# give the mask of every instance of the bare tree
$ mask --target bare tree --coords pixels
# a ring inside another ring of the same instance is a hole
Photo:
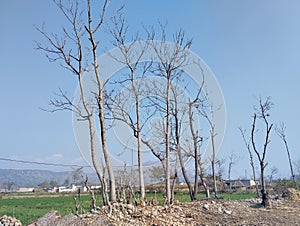
[[[159,60],[157,67],[154,72],[157,75],[165,79],[166,80],[164,101],[165,99],[164,118],[164,126],[165,150],[166,162],[165,166],[166,190],[166,203],[168,206],[171,202],[171,194],[170,171],[170,143],[171,115],[171,92],[172,80],[177,77],[178,71],[182,66],[186,64],[187,58],[191,44],[191,40],[186,40],[184,31],[180,31],[174,35],[174,39],[173,41],[175,45],[171,46],[166,43],[166,31],[165,26],[161,26],[161,31],[160,43],[155,40],[156,36],[154,31],[149,32],[151,39],[151,47],[153,48],[156,55]]]
[[[122,121],[129,126],[133,133],[133,135],[137,140],[138,163],[139,177],[139,182],[141,198],[143,201],[145,198],[145,192],[144,177],[142,159],[142,129],[143,125],[147,120],[150,116],[144,117],[144,123],[141,115],[141,100],[142,92],[141,81],[137,80],[142,78],[144,76],[136,76],[137,68],[141,62],[140,61],[147,48],[147,44],[143,43],[145,45],[139,45],[138,51],[135,47],[135,44],[140,43],[137,36],[130,40],[131,43],[129,45],[128,43],[126,35],[128,28],[126,25],[125,19],[121,16],[113,18],[113,28],[110,29],[110,33],[112,34],[114,40],[114,44],[120,51],[122,59],[116,58],[116,56],[112,56],[116,61],[120,62],[125,65],[129,71],[129,78],[123,79],[117,83],[123,83],[130,82],[130,86],[129,95],[133,95],[135,110],[134,115],[130,114],[130,109],[124,108],[121,103],[116,103],[116,101],[124,102],[128,96],[124,98],[121,92],[118,97],[112,97],[111,100],[112,106],[109,107],[113,114],[114,119]],[[142,74],[146,73],[148,67],[146,63],[145,69]]]
[[[233,152],[232,151],[229,157],[228,170],[228,177],[229,187],[229,191],[231,191],[231,174],[233,165],[236,164],[236,163],[238,160],[239,159],[237,155]]]
[[[275,166],[274,166],[270,168],[270,173],[268,177],[269,177],[269,181],[268,184],[271,185],[272,181],[273,181],[276,174],[278,174],[278,168]]]
[[[188,106],[189,126],[190,132],[191,132],[192,144],[192,148],[191,154],[194,158],[194,171],[195,169],[194,181],[193,200],[197,200],[198,188],[199,180],[198,182],[199,174],[199,163],[201,160],[199,150],[199,143],[203,141],[203,138],[199,136],[198,131],[198,129],[196,132],[193,123],[194,125],[194,119],[193,104],[190,100],[189,102],[190,102]]]
[[[215,126],[214,119],[215,111],[222,107],[216,108],[215,107],[209,100],[208,93],[206,92],[204,96],[204,101],[200,102],[197,107],[198,111],[207,122],[209,127],[210,140],[212,147],[211,163],[212,174],[213,180],[213,190],[215,198],[218,198],[217,178],[216,171],[216,159],[215,140],[216,134],[215,130]]]
[[[295,172],[297,172],[294,174],[298,176],[296,177],[297,179],[296,180],[299,184],[300,176],[300,159],[297,160],[293,162],[295,163],[293,163],[295,168]]]
[[[252,128],[251,133],[251,140],[253,149],[259,161],[260,167],[261,179],[261,183],[262,205],[265,206],[269,206],[268,193],[266,189],[265,180],[265,176],[264,174],[267,164],[265,161],[266,156],[268,148],[268,144],[270,143],[270,134],[273,126],[274,125],[269,123],[268,118],[270,115],[269,113],[273,105],[273,104],[270,99],[268,96],[264,102],[260,97],[258,107],[254,107],[255,112],[253,118]],[[257,119],[261,119],[265,128],[265,131],[263,147],[261,153],[258,149],[255,140],[256,142],[256,135],[255,137],[257,123]]]
[[[277,127],[276,125],[275,130],[277,134],[281,139],[283,141],[287,152],[288,158],[291,174],[294,184],[295,187],[297,187],[296,179],[295,178],[295,174],[293,168],[292,160],[289,149],[286,137],[285,130],[286,132],[286,127],[284,123],[282,122]]]
[[[170,99],[172,104],[170,112],[171,112],[173,124],[174,124],[171,133],[173,132],[175,134],[171,136],[174,137],[174,142],[175,148],[174,148],[178,157],[179,162],[182,174],[187,185],[189,190],[189,193],[191,200],[194,200],[194,190],[187,173],[185,165],[186,163],[185,158],[182,147],[181,146],[181,141],[182,127],[184,127],[184,119],[187,113],[186,111],[186,107],[187,103],[186,103],[182,94],[184,94],[184,90],[180,90],[176,84],[174,85],[171,84],[171,97]],[[195,183],[194,187],[198,185],[196,184]]]
[[[224,166],[226,161],[225,159],[217,159],[216,163],[217,169],[217,176],[219,181],[222,182],[223,176],[225,170]]]
[[[36,27],[38,31],[42,34],[49,44],[45,46],[37,42],[37,49],[44,51],[50,62],[60,61],[62,66],[72,72],[77,78],[80,91],[81,102],[80,106],[73,104],[71,100],[61,91],[59,95],[63,99],[50,102],[56,108],[52,111],[61,110],[71,110],[75,112],[84,120],[88,120],[91,155],[94,168],[102,185],[104,201],[104,205],[110,205],[110,201],[116,201],[115,182],[114,175],[110,159],[106,137],[106,130],[104,114],[104,87],[105,81],[102,82],[98,65],[97,51],[99,42],[95,40],[95,35],[105,23],[105,17],[109,2],[108,0],[105,0],[102,6],[100,6],[100,13],[96,16],[92,16],[91,1],[87,0],[86,9],[81,1],[70,1],[65,3],[61,0],[54,0],[55,4],[64,15],[69,26],[62,28],[62,34],[48,34],[45,30],[43,26],[40,28]],[[95,113],[93,109],[89,104],[87,95],[92,95],[97,103],[101,137],[101,143],[105,165],[102,165],[96,157],[96,151],[95,124],[93,116]],[[88,72],[92,66],[93,75],[97,85],[97,92],[92,94],[85,90],[83,79],[84,73]],[[104,176],[104,169],[107,169],[109,178],[110,200],[105,190],[106,186],[106,182]],[[85,21],[83,17],[85,11],[87,17]]]
[[[246,132],[246,130],[244,130],[240,127],[239,129],[241,133],[243,140],[249,154],[250,164],[252,169],[253,179],[255,181],[255,185],[257,197],[261,196],[260,195],[257,182],[256,181],[256,173],[255,166],[253,158],[253,154],[252,153],[250,143],[251,145],[251,136],[247,142],[245,134]]]
[[[154,166],[156,165],[153,166],[148,169],[150,175],[149,175],[151,179],[151,181],[157,183],[155,182],[160,182],[162,180],[162,176],[164,172],[164,170],[162,166]]]
[[[201,95],[204,85],[204,77],[202,69],[199,64],[200,69],[202,72],[202,83],[199,88],[196,96],[194,100],[189,100],[188,107],[188,115],[189,127],[191,135],[192,143],[190,150],[190,154],[194,159],[194,168],[195,172],[194,183],[193,200],[197,200],[198,189],[198,185],[199,183],[198,178],[200,177],[207,198],[210,198],[210,191],[208,186],[206,182],[205,174],[202,160],[200,152],[201,147],[204,141],[204,137],[200,135],[199,131],[200,130],[195,128],[195,121],[194,116],[196,112],[197,114],[197,109],[203,105],[202,101],[203,102],[205,98],[201,99]]]
[[[95,210],[96,208],[96,201],[95,192],[92,188],[91,190],[91,187],[88,182],[88,176],[86,175],[84,182],[84,184],[88,192],[90,193],[91,197],[91,202],[90,211]]]

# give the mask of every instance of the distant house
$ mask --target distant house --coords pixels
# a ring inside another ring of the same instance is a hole
[[[250,179],[235,179],[237,180],[232,180],[228,181],[230,180],[225,181],[227,186],[232,188],[233,189],[243,190],[250,189],[254,188],[256,185],[257,182],[258,185],[258,181],[256,182],[254,180]]]
[[[78,190],[77,185],[76,187],[73,183],[71,187],[62,186],[58,187],[58,192],[60,193],[64,192],[65,193],[72,192],[76,192]]]
[[[21,187],[17,189],[17,192],[21,193],[25,193],[34,192],[35,189],[32,187]]]

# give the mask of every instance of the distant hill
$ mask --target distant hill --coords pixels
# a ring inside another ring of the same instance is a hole
[[[72,171],[54,172],[55,171],[43,170],[36,170],[26,169],[22,170],[10,169],[0,169],[0,185],[2,184],[9,183],[13,183],[19,186],[37,186],[45,181],[49,181],[53,180],[58,182],[59,184],[63,184],[68,177],[71,182],[72,180]],[[88,174],[89,180],[91,182],[97,182],[97,180],[96,175],[92,174]]]

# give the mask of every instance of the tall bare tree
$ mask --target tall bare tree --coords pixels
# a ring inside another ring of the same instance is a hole
[[[283,141],[287,152],[288,158],[291,174],[293,181],[295,187],[297,187],[296,179],[295,178],[295,174],[293,168],[292,160],[286,137],[286,132],[285,134],[286,128],[286,127],[284,123],[282,122],[277,126],[276,125],[275,130],[277,134],[281,139]]]
[[[264,175],[267,164],[265,161],[269,143],[270,143],[270,134],[273,127],[273,124],[268,121],[268,119],[270,115],[270,111],[273,105],[273,104],[268,96],[264,102],[260,97],[259,101],[259,105],[256,107],[254,107],[255,112],[254,113],[251,134],[251,141],[253,149],[259,161],[260,167],[261,179],[261,183],[262,205],[265,206],[269,206],[268,191],[267,193],[265,182],[265,175]],[[257,147],[255,134],[256,134],[257,119],[261,119],[265,128],[264,141],[262,150],[260,152]]]
[[[172,142],[175,146],[174,148],[178,158],[182,174],[187,185],[189,190],[189,193],[191,200],[194,200],[194,190],[189,178],[185,165],[186,164],[185,157],[187,156],[183,151],[181,143],[182,138],[181,136],[182,132],[182,128],[185,127],[184,122],[185,117],[187,117],[187,104],[185,100],[184,95],[185,90],[181,90],[178,86],[177,84],[171,84],[171,110],[170,110],[172,117],[172,124],[173,124],[171,133],[172,133],[171,137],[174,137],[174,142]],[[195,183],[194,188],[196,185]]]
[[[137,36],[132,39],[129,44],[127,39],[126,34],[128,30],[125,20],[122,15],[113,18],[113,26],[110,30],[114,40],[113,44],[119,49],[121,54],[121,58],[117,58],[116,56],[112,56],[115,60],[125,65],[129,71],[129,76],[122,80],[118,83],[123,83],[130,82],[130,86],[129,95],[133,95],[135,109],[133,116],[130,112],[131,109],[124,108],[120,102],[126,102],[127,100],[125,96],[120,97],[121,93],[118,96],[118,98],[112,97],[111,100],[112,106],[109,107],[113,114],[114,119],[122,121],[129,126],[133,133],[133,135],[137,140],[138,165],[139,175],[139,182],[141,199],[144,200],[145,198],[145,193],[144,176],[142,160],[142,136],[141,132],[144,122],[142,120],[141,112],[141,108],[142,84],[141,80],[143,76],[136,76],[137,68],[141,63],[140,61],[147,48],[147,43],[145,42],[137,48],[134,47],[139,41]],[[146,65],[145,69],[142,74],[146,73],[148,66]],[[148,116],[143,118],[149,118],[149,114]],[[117,100],[120,103],[116,103]]]
[[[165,150],[166,162],[165,166],[166,190],[166,203],[168,206],[171,202],[171,194],[170,171],[170,140],[171,132],[170,134],[171,124],[171,92],[172,80],[182,73],[179,72],[179,69],[187,63],[187,59],[189,52],[190,47],[192,43],[191,40],[186,40],[184,31],[180,31],[173,36],[174,45],[170,46],[166,41],[166,31],[165,26],[161,25],[161,37],[159,38],[160,42],[156,42],[156,33],[153,31],[149,33],[151,38],[151,47],[153,48],[156,55],[159,60],[157,67],[154,72],[157,75],[165,79],[166,82],[164,94],[165,93],[164,99],[165,103],[164,116],[164,126]]]
[[[65,2],[61,0],[54,0],[54,2],[65,17],[68,27],[62,27],[62,34],[47,33],[43,27],[36,27],[38,31],[42,34],[48,43],[47,46],[37,42],[37,49],[44,51],[50,62],[60,61],[62,66],[76,75],[80,91],[81,101],[80,106],[73,104],[64,92],[60,92],[61,99],[52,101],[51,104],[55,107],[54,111],[59,110],[70,110],[74,111],[84,120],[88,120],[91,155],[94,168],[102,185],[103,190],[104,204],[109,205],[111,201],[116,201],[115,182],[114,175],[110,159],[106,137],[106,130],[104,114],[104,83],[101,79],[98,63],[97,53],[99,42],[95,40],[95,35],[103,26],[105,22],[107,9],[109,4],[109,0],[105,0],[103,4],[99,3],[100,13],[95,16],[92,14],[91,1],[87,0],[85,5],[80,1],[69,1]],[[99,118],[101,138],[100,137],[105,165],[103,165],[96,156],[97,151],[96,146],[95,127],[94,114],[97,113]],[[91,67],[97,86],[97,92],[92,94],[85,88],[83,80],[84,73],[87,73]],[[104,171],[106,168],[109,178],[110,200],[105,190],[106,186]],[[97,104],[97,111],[96,113],[90,105],[87,97],[92,95]],[[86,19],[83,18],[84,13],[86,13]]]
[[[205,98],[201,98],[201,96],[203,89],[205,81],[204,80],[203,70],[199,64],[197,64],[202,72],[202,82],[199,88],[196,96],[193,100],[189,100],[188,107],[188,117],[189,127],[191,135],[192,144],[190,148],[190,154],[194,159],[194,168],[195,172],[194,183],[193,200],[197,200],[199,177],[200,177],[202,185],[205,191],[207,199],[208,198],[210,198],[210,191],[208,186],[206,182],[206,179],[204,169],[204,164],[202,161],[200,150],[204,140],[203,136],[200,135],[199,131],[200,130],[195,128],[195,112],[196,114],[199,107],[206,106],[202,103],[205,101]]]
[[[216,163],[217,163],[216,159],[215,138],[217,134],[216,134],[215,130],[216,126],[214,122],[215,111],[220,109],[223,106],[219,106],[217,109],[209,100],[209,95],[206,91],[202,102],[198,103],[198,108],[197,106],[198,111],[207,122],[209,127],[209,134],[212,150],[211,160],[210,160],[212,172],[213,182],[213,190],[215,198],[218,198],[217,178],[216,171]]]

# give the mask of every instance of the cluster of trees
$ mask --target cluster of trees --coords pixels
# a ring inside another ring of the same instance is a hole
[[[62,34],[48,33],[43,26],[36,28],[46,40],[47,44],[37,43],[37,48],[45,52],[50,62],[59,61],[61,65],[73,74],[78,83],[80,95],[80,101],[75,103],[61,90],[58,98],[51,101],[52,111],[63,110],[70,110],[87,123],[89,127],[90,152],[93,166],[101,183],[104,205],[117,201],[116,180],[123,184],[122,177],[116,178],[116,171],[111,163],[110,146],[107,139],[107,130],[112,126],[114,121],[118,121],[127,125],[135,142],[137,152],[139,189],[141,201],[145,199],[145,193],[143,159],[143,150],[148,148],[161,164],[165,182],[166,204],[172,203],[174,182],[178,176],[179,168],[188,187],[191,200],[197,199],[199,178],[209,198],[210,190],[206,182],[205,163],[200,150],[204,143],[210,143],[211,153],[209,158],[213,181],[212,191],[217,198],[217,171],[216,166],[221,162],[216,160],[216,126],[214,118],[217,111],[223,107],[211,100],[201,62],[189,62],[190,49],[193,41],[186,38],[184,32],[180,31],[172,35],[172,45],[166,41],[169,36],[165,25],[160,24],[159,32],[152,28],[144,29],[144,38],[148,40],[143,42],[138,34],[128,39],[128,27],[121,11],[123,7],[108,15],[109,0],[92,4],[90,0],[85,1],[70,1],[66,3],[61,0],[53,0],[65,17],[68,26],[62,28]],[[265,158],[270,140],[269,136],[273,126],[268,120],[272,104],[269,98],[265,101],[259,99],[259,106],[255,109],[250,137],[248,141],[245,130],[241,129],[242,134],[250,156],[250,162],[255,176],[253,153],[257,156],[260,165],[262,192],[262,197],[266,197],[264,174],[266,166]],[[114,79],[103,76],[98,56],[101,42],[98,38],[105,27],[110,31],[112,43],[119,50],[117,55],[109,54],[116,62],[123,65],[124,71]],[[257,120],[262,120],[266,132],[262,151],[257,147],[256,142]],[[192,65],[196,68],[202,83],[194,85],[182,69],[188,65]],[[187,159],[192,159],[194,170],[193,182],[191,181],[186,169]],[[276,128],[277,133],[285,143],[288,154],[289,152],[284,131],[284,126]],[[84,76],[88,76],[93,82],[93,89],[86,88]],[[101,157],[98,152],[96,134],[97,126],[100,134]],[[230,176],[232,166],[236,160],[236,156],[231,156],[228,172]],[[205,125],[200,129],[197,123],[200,117]],[[291,164],[291,171],[294,179],[295,175]],[[155,115],[156,121],[148,120]],[[144,56],[152,54],[150,60]]]
[[[293,165],[292,159],[289,148],[286,136],[286,125],[282,122],[276,125],[270,122],[270,112],[273,106],[273,104],[270,97],[267,97],[264,101],[261,97],[258,101],[258,105],[254,107],[254,111],[252,124],[249,139],[247,139],[246,130],[239,128],[249,155],[250,164],[252,168],[253,177],[256,182],[256,174],[254,157],[256,156],[259,164],[260,180],[260,187],[261,191],[259,192],[258,184],[256,187],[257,196],[260,196],[261,192],[262,202],[263,206],[268,206],[269,202],[266,179],[265,170],[268,164],[266,160],[269,145],[271,141],[271,133],[274,129],[280,139],[283,141],[286,151],[291,174],[292,182],[288,184],[292,185],[292,187],[297,188],[296,176]],[[278,171],[276,167],[271,167],[271,172],[269,178],[269,185],[272,181],[273,177]],[[296,161],[295,165],[298,170]],[[260,120],[261,124],[258,124]]]
[[[51,101],[52,111],[63,110],[70,110],[76,113],[81,120],[87,121],[89,128],[90,151],[93,165],[103,188],[103,202],[107,205],[117,200],[116,193],[116,182],[115,173],[111,161],[109,146],[107,139],[107,130],[113,120],[117,120],[127,125],[136,141],[140,198],[145,200],[145,192],[142,153],[145,148],[149,149],[159,161],[164,171],[166,195],[166,205],[173,201],[171,177],[174,182],[178,175],[177,169],[179,164],[183,176],[188,186],[192,200],[197,198],[198,186],[192,186],[198,184],[199,176],[209,197],[209,190],[205,182],[205,176],[199,148],[207,138],[211,142],[212,152],[211,160],[212,174],[216,182],[215,158],[216,154],[215,140],[216,134],[216,127],[213,116],[220,106],[215,107],[209,99],[209,93],[206,88],[201,62],[192,62],[188,60],[192,41],[186,38],[184,32],[180,31],[173,35],[173,44],[167,42],[168,37],[165,25],[160,24],[160,33],[156,32],[153,28],[145,29],[146,39],[149,41],[141,42],[138,34],[129,40],[127,36],[128,27],[119,9],[111,16],[106,16],[109,1],[104,1],[100,9],[92,6],[90,0],[86,0],[86,6],[80,1],[72,1],[67,4],[58,0],[54,2],[65,17],[70,27],[63,27],[62,34],[50,34],[42,27],[36,27],[48,43],[44,45],[37,41],[37,48],[45,52],[50,62],[58,61],[75,76],[78,82],[80,93],[80,103],[75,103],[61,90],[58,98]],[[119,49],[120,55],[110,55],[117,63],[122,63],[127,72],[117,79],[110,79],[104,80],[98,60],[98,51],[101,42],[97,37],[105,25],[110,32],[114,46]],[[197,66],[202,83],[191,88],[190,81],[184,81],[188,78],[182,68],[188,65]],[[190,182],[186,169],[186,158],[193,158],[195,168],[194,183]],[[197,122],[200,115],[206,121],[209,134],[206,139],[200,134]],[[96,126],[100,128],[100,140],[103,158],[97,154]],[[84,78],[86,74],[90,75],[94,85],[91,90],[84,85]],[[144,61],[144,55],[152,52],[151,60]],[[154,114],[158,119],[154,122],[148,122]],[[217,186],[214,182],[213,191],[217,197]],[[133,101],[133,107],[128,105],[128,99]],[[93,9],[98,9],[94,16]],[[193,94],[185,95],[192,90]],[[182,134],[189,134],[188,138]]]

